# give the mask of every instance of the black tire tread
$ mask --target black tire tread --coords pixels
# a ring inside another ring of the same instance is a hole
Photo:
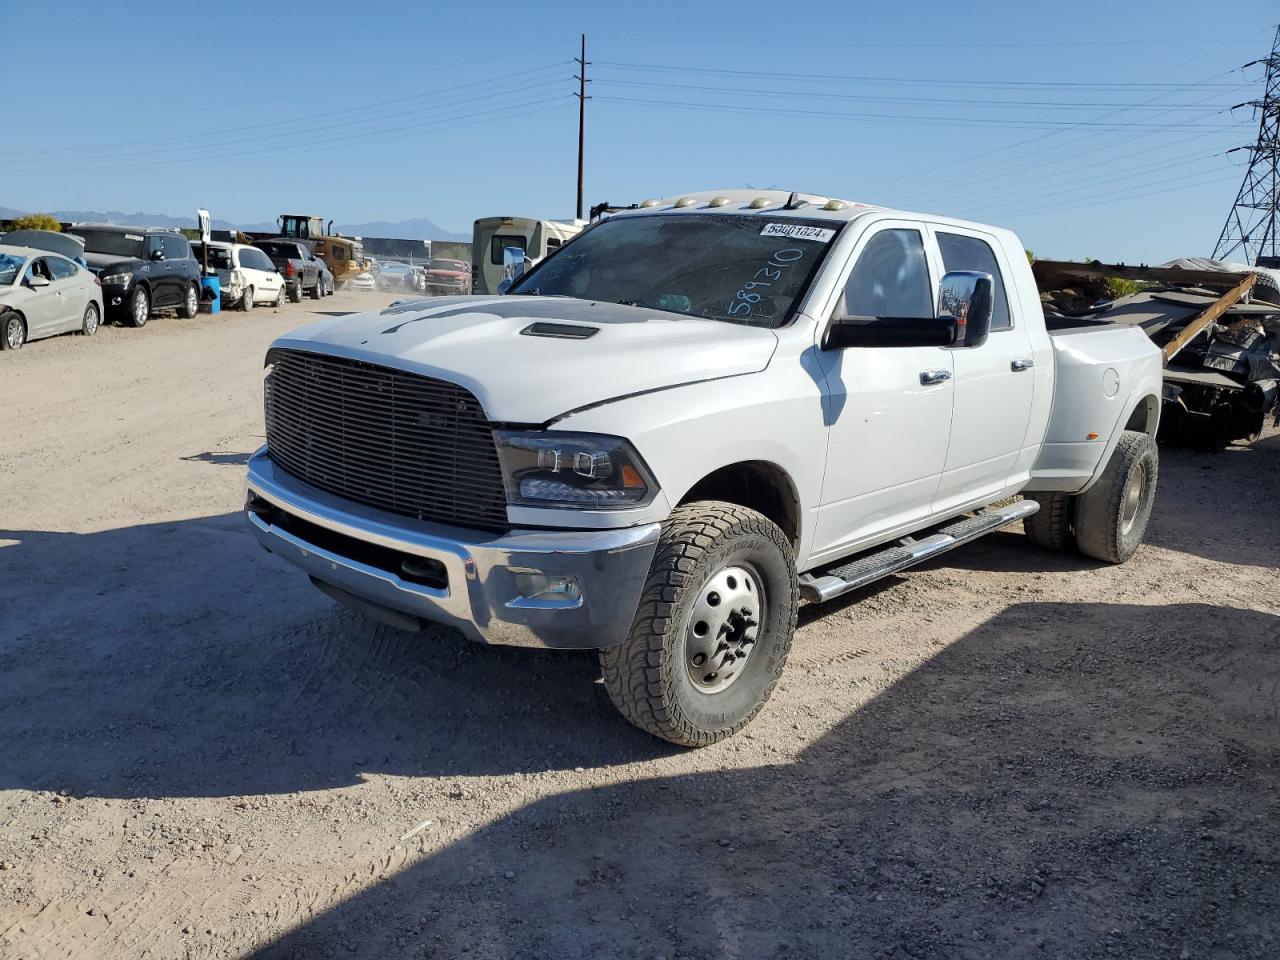
[[[1122,533],[1118,522],[1121,501],[1131,467],[1150,452],[1153,456],[1148,496],[1154,497],[1158,476],[1158,460],[1154,459],[1156,440],[1144,432],[1126,430],[1122,434],[1102,475],[1091,489],[1075,498],[1075,537],[1079,551],[1089,557],[1108,563],[1122,563],[1132,555],[1132,550],[1126,553],[1121,542]]]
[[[730,727],[712,732],[696,729],[678,709],[677,704],[664,696],[665,676],[680,663],[664,656],[667,631],[679,627],[671,617],[682,587],[710,550],[732,533],[760,536],[773,542],[790,561],[793,547],[777,525],[755,510],[722,501],[700,501],[679,506],[664,523],[662,533],[628,638],[623,644],[601,650],[600,655],[604,684],[614,705],[628,721],[652,735],[683,746],[702,747],[723,740],[749,723],[766,704],[780,675],[794,635],[798,605],[798,587],[793,573],[790,622],[777,668],[751,713]]]
[[[1040,505],[1039,511],[1024,521],[1024,533],[1036,545],[1046,549],[1061,551],[1069,549],[1074,545],[1074,535],[1071,523],[1074,503],[1071,494],[1055,492],[1027,494],[1025,498],[1036,500]]]

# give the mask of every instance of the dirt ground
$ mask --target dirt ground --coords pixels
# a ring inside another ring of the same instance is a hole
[[[344,294],[327,301],[59,338],[0,356],[0,957],[11,958],[620,957],[1020,957],[1275,958],[1280,945],[1280,433],[1214,457],[1163,449],[1159,497],[1146,548],[1122,569],[1033,549],[1018,531],[1000,533],[844,601],[804,610],[789,669],[765,713],[739,737],[697,753],[673,749],[625,725],[607,702],[591,655],[481,648],[445,631],[415,637],[372,628],[340,609],[252,541],[241,516],[243,463],[261,441],[261,356],[272,337],[320,313],[381,305],[390,296]]]

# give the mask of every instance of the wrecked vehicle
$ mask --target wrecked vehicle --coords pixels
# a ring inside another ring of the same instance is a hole
[[[1037,260],[1033,267],[1050,329],[1059,330],[1115,325],[1139,328],[1160,348],[1165,366],[1160,441],[1216,451],[1235,441],[1256,439],[1269,417],[1280,419],[1280,271],[1204,259],[1182,259],[1155,267]],[[1113,281],[1120,281],[1133,292],[1116,297]]]
[[[1023,246],[1009,230],[796,193],[728,191],[650,201],[597,222],[514,281],[508,296],[415,299],[378,311],[322,320],[274,341],[265,360],[266,444],[248,462],[247,517],[260,544],[301,569],[331,598],[406,630],[441,621],[485,643],[599,650],[605,687],[624,717],[654,735],[688,747],[711,744],[743,728],[766,703],[787,659],[800,600],[827,601],[1019,520],[1038,544],[1123,563],[1141,543],[1156,492],[1160,353],[1140,329],[1111,326],[1048,332]]]

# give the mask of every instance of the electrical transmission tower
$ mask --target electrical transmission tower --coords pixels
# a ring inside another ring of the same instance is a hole
[[[1214,259],[1233,259],[1233,254],[1253,265],[1280,266],[1280,238],[1277,234],[1277,206],[1280,195],[1277,165],[1280,159],[1280,29],[1278,26],[1269,57],[1245,65],[1266,64],[1266,79],[1263,99],[1248,102],[1237,106],[1252,106],[1261,116],[1256,144],[1235,149],[1250,151],[1249,166],[1214,251]]]

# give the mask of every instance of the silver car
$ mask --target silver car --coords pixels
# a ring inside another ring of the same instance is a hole
[[[102,295],[98,280],[92,273],[65,256],[29,247],[0,245],[0,349],[19,350],[27,341],[74,331],[90,336],[98,330],[103,313]]]

